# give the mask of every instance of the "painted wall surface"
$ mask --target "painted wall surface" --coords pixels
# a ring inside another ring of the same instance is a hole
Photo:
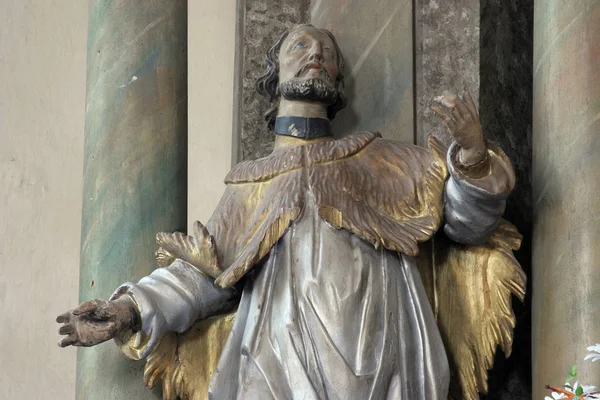
[[[77,304],[81,218],[82,172],[87,26],[87,2],[62,0],[44,1],[5,0],[0,3],[0,317],[0,399],[73,399],[75,392],[75,350],[62,350],[56,345],[58,338],[55,315]]]
[[[236,1],[219,2],[212,0],[188,0],[188,126],[189,132],[188,155],[188,228],[195,219],[206,224],[226,188],[223,181],[231,166],[233,102],[236,6]]]
[[[53,321],[57,314],[75,306],[78,300],[79,258],[81,221],[87,27],[88,2],[60,0],[46,1],[5,0],[0,3],[0,315],[3,319],[0,325],[0,399],[72,399],[75,395],[75,349],[58,349],[58,325]],[[235,4],[225,5],[206,0],[189,3],[189,198],[188,211],[189,219],[207,220],[224,190],[223,179],[231,164],[231,132],[235,13]]]

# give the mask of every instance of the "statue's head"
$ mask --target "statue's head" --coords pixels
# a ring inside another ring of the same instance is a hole
[[[280,98],[319,102],[327,105],[327,113],[330,120],[334,118],[337,112],[344,108],[348,102],[344,92],[344,61],[335,38],[330,31],[316,28],[311,25],[301,25],[285,32],[267,52],[267,71],[257,81],[257,90],[269,101],[271,106],[265,115],[269,128],[273,128]]]

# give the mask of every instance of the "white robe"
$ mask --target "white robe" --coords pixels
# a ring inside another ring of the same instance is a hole
[[[445,399],[449,383],[449,368],[443,344],[413,258],[396,254],[384,249],[376,249],[370,244],[344,230],[336,230],[317,216],[313,202],[309,202],[300,217],[273,248],[264,264],[246,283],[231,336],[223,352],[210,388],[211,399],[303,399],[307,400],[330,399]]]

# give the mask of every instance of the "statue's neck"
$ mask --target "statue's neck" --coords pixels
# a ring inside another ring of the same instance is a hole
[[[327,120],[327,106],[321,103],[295,100],[280,99],[277,117],[301,117],[310,119],[313,118]],[[307,134],[301,132],[300,137],[295,137],[294,135],[280,134],[276,134],[274,148],[276,150],[304,145],[321,141],[332,140],[330,131],[314,137],[315,132],[311,132]]]
[[[304,145],[325,141],[333,140],[333,137],[330,136],[311,139],[303,139],[297,138],[290,136],[276,135],[274,146],[274,151],[291,148]]]
[[[321,103],[315,102],[296,100],[288,100],[283,98],[279,100],[277,116],[295,116],[311,118],[327,118],[327,106]]]

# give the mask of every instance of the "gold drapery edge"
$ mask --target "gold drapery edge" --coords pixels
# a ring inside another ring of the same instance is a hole
[[[511,353],[516,320],[511,304],[513,295],[524,302],[526,287],[526,275],[512,253],[520,247],[522,238],[515,226],[502,219],[496,231],[483,246],[464,246],[453,243],[446,239],[436,237],[435,246],[435,291],[428,291],[428,295],[437,295],[437,321],[448,355],[452,375],[450,399],[479,399],[479,393],[485,394],[488,390],[488,370],[493,366],[494,356],[499,346],[508,358]]]
[[[198,321],[186,332],[182,334],[171,332],[164,335],[156,349],[148,356],[144,370],[144,383],[151,388],[157,384],[162,383],[163,400],[175,400],[179,398],[189,400],[207,400],[210,382],[235,319],[235,312],[210,318]]]

